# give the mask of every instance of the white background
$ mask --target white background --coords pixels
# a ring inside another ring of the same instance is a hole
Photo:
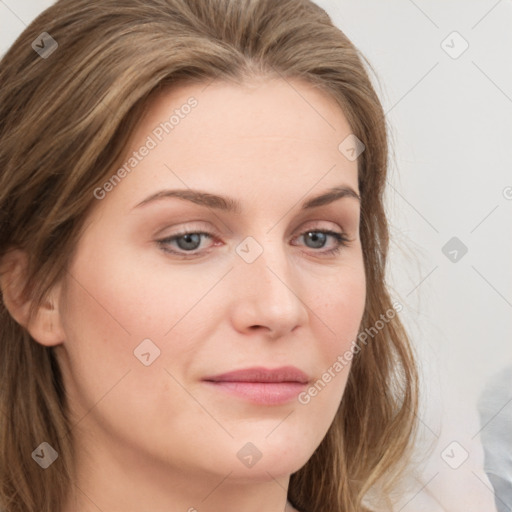
[[[422,380],[421,438],[432,450],[421,464],[398,508],[404,512],[483,512],[495,510],[493,494],[483,469],[483,458],[479,432],[481,428],[476,403],[486,381],[512,362],[512,55],[512,2],[508,0],[429,0],[318,0],[338,25],[369,60],[378,75],[372,77],[388,118],[393,156],[387,196],[392,234],[390,281],[394,297],[405,305],[401,315],[408,328],[421,361]],[[0,55],[4,52],[36,15],[54,2],[46,0],[0,0]],[[463,257],[458,250],[455,263],[442,253],[443,246],[455,236],[469,249]],[[458,469],[451,469],[440,454],[455,440],[447,452],[456,459],[468,452],[468,458]],[[512,387],[495,413],[501,414],[512,407]],[[456,55],[468,43],[465,53]]]

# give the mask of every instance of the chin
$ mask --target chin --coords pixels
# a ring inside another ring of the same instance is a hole
[[[312,442],[308,443],[304,438],[295,438],[290,435],[283,434],[272,439],[272,435],[260,441],[242,443],[240,447],[237,445],[235,453],[237,463],[232,476],[239,478],[248,478],[252,480],[256,479],[266,481],[293,474],[305,465],[316,449],[317,445]]]

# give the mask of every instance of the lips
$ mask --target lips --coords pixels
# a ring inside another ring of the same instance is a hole
[[[204,378],[204,382],[216,390],[233,395],[243,400],[262,405],[277,405],[289,402],[295,398],[306,386],[310,380],[306,374],[294,366],[287,366],[274,369],[269,369],[262,367],[243,369]]]
[[[205,378],[204,380],[212,382],[248,382],[271,383],[279,383],[292,382],[304,384],[308,383],[309,379],[307,375],[295,367],[291,366],[288,366],[275,369],[267,369],[263,367],[257,367],[238,370]]]

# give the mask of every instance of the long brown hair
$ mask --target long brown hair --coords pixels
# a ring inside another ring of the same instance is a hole
[[[354,133],[367,147],[358,159],[362,217],[360,229],[367,282],[367,300],[361,330],[370,329],[393,304],[385,285],[385,270],[388,248],[388,227],[382,200],[387,170],[388,144],[384,114],[365,67],[365,60],[341,30],[334,26],[325,11],[309,0],[59,0],[27,27],[0,62],[0,258],[15,247],[28,253],[26,293],[30,295],[33,313],[52,287],[63,277],[87,215],[96,202],[94,191],[112,174],[146,105],[160,88],[187,81],[206,82],[216,79],[239,82],[255,76],[303,79],[326,92],[340,104]],[[354,512],[369,510],[365,496],[385,497],[410,450],[416,429],[418,378],[411,346],[398,316],[394,316],[355,354],[341,405],[325,438],[304,467],[292,475],[287,498],[303,512],[337,511]],[[2,302],[0,310],[0,505],[8,512],[58,512],[73,484],[73,446],[63,385],[53,349],[39,344],[12,318]],[[60,454],[56,462],[43,472],[30,456],[43,439]],[[43,32],[48,33],[59,46],[54,45]]]

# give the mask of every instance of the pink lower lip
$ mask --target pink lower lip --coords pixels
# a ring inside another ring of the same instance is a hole
[[[230,394],[235,395],[253,403],[264,405],[278,405],[286,403],[296,398],[299,393],[304,390],[307,384],[296,382],[258,382],[236,381],[205,381],[206,383],[215,387],[220,390]]]

